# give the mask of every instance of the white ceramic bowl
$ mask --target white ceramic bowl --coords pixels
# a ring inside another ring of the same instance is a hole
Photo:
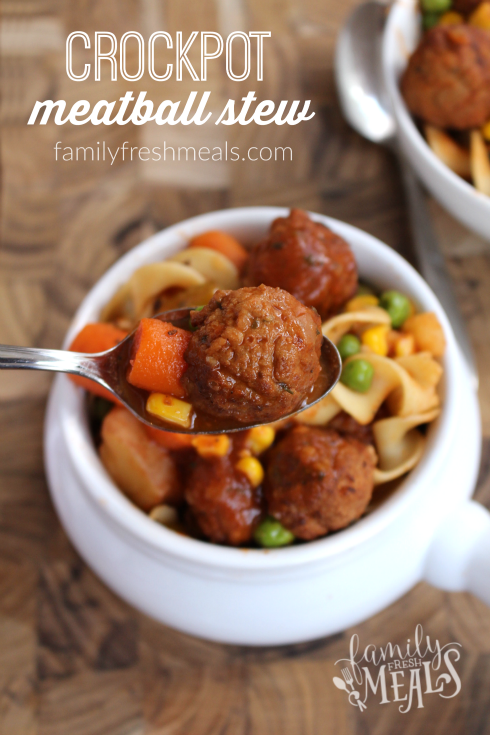
[[[418,129],[402,98],[399,87],[399,80],[407,64],[409,57],[416,47],[420,37],[420,19],[417,0],[395,0],[391,8],[387,21],[384,34],[382,54],[385,83],[389,93],[397,126],[397,134],[399,142],[405,155],[433,196],[456,218],[466,226],[486,240],[490,240],[490,198],[479,192],[470,184],[454,173],[435,156]]]
[[[466,501],[472,493],[479,464],[480,436],[478,406],[447,319],[432,291],[407,262],[378,240],[346,224],[318,215],[312,215],[344,237],[353,247],[363,279],[380,288],[391,287],[407,293],[421,309],[436,311],[446,333],[448,346],[444,362],[444,406],[439,420],[430,428],[427,450],[421,462],[380,507],[344,531],[310,543],[277,550],[244,550],[217,546],[182,536],[153,522],[126,499],[109,478],[92,444],[82,394],[63,374],[57,377],[50,397],[45,436],[46,469],[53,499],[66,531],[83,558],[112,589],[136,607],[160,621],[191,634],[223,642],[256,645],[282,644],[307,640],[334,633],[362,621],[397,599],[425,576],[447,588],[464,589],[471,585],[490,601],[490,586],[486,579],[475,585],[468,576],[468,560],[474,550],[480,527],[488,532],[490,524],[484,509]],[[132,250],[112,267],[87,296],[76,315],[66,339],[66,345],[86,322],[96,320],[103,304],[138,266],[163,259],[185,246],[191,236],[210,229],[222,229],[249,243],[264,235],[274,217],[286,215],[286,210],[260,207],[231,210],[203,215],[162,231]],[[454,547],[451,525],[457,519],[459,548]],[[486,561],[471,567],[487,575]],[[477,551],[490,559],[490,552],[480,544]]]

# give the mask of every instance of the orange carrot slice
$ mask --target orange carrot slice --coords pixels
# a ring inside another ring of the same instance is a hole
[[[158,444],[170,450],[176,450],[188,448],[192,447],[193,435],[189,434],[182,434],[164,431],[150,427],[145,425],[145,429],[149,437]]]
[[[113,325],[109,323],[89,323],[80,331],[74,339],[69,348],[72,351],[87,353],[96,353],[105,351],[113,347],[121,341],[127,336],[127,332],[117,328]]]
[[[233,236],[221,231],[208,231],[193,238],[189,243],[189,247],[197,247],[213,249],[219,252],[226,257],[241,271],[248,258],[248,252]]]
[[[127,336],[127,332],[123,331],[108,323],[89,323],[82,329],[74,339],[69,348],[70,351],[86,353],[96,353],[105,351],[115,346]],[[94,382],[86,378],[72,375],[70,378],[74,383],[92,393],[115,403],[118,403],[114,396],[101,386]]]
[[[192,334],[170,324],[156,319],[144,318],[140,322],[135,334],[127,379],[134,386],[148,391],[168,394],[178,398],[185,398],[185,393],[180,381],[188,365],[183,357]]]

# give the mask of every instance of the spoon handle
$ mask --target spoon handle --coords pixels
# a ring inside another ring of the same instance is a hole
[[[453,329],[454,333],[470,372],[474,388],[478,389],[478,373],[473,349],[463,317],[459,308],[447,267],[439,247],[434,233],[423,190],[410,166],[400,154],[400,163],[410,216],[415,251],[420,269],[422,274],[441,302]]]
[[[97,362],[93,356],[81,353],[58,350],[22,347],[7,345],[0,345],[0,369],[27,369],[51,371],[75,374],[100,381],[100,375]]]

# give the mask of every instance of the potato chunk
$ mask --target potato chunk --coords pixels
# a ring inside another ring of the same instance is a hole
[[[120,489],[142,510],[148,511],[158,504],[179,502],[181,494],[176,466],[168,450],[152,441],[145,431],[144,426],[126,409],[116,407],[105,417],[101,431],[102,443],[99,450],[101,459],[105,467]]]

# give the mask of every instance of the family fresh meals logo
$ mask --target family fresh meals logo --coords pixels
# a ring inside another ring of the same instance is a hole
[[[378,704],[400,703],[398,708],[401,713],[407,713],[413,708],[423,708],[425,696],[436,695],[444,699],[451,699],[461,691],[461,681],[455,667],[461,656],[460,652],[461,644],[454,642],[441,645],[438,639],[432,641],[428,635],[424,638],[422,625],[418,625],[415,630],[414,640],[408,639],[406,647],[390,643],[382,648],[369,643],[362,652],[357,634],[351,637],[349,658],[339,659],[335,664],[339,669],[340,676],[333,676],[333,682],[336,687],[346,693],[350,704],[357,707],[362,712],[368,707],[368,699],[376,700]]]

